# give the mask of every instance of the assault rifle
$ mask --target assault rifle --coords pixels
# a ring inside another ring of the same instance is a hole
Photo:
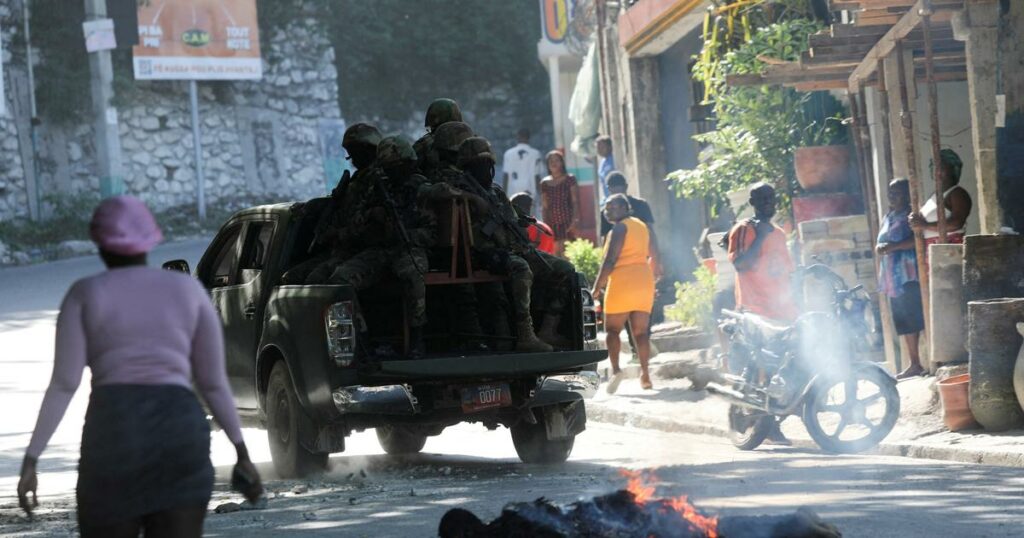
[[[534,257],[549,270],[552,269],[548,261],[544,259],[530,240],[528,235],[520,223],[520,218],[511,203],[507,202],[508,208],[500,208],[495,204],[491,204],[490,221],[483,225],[481,231],[488,236],[492,236],[498,226],[504,227],[525,246],[526,252]],[[470,191],[490,202],[490,198],[495,195],[488,191],[471,177],[465,183],[470,186]],[[511,214],[504,210],[509,209]],[[516,215],[513,219],[511,215]]]
[[[314,229],[314,236],[307,251],[308,253],[312,253],[319,244],[330,222],[330,218],[338,209],[345,192],[348,190],[351,177],[351,171],[346,169],[343,174],[338,183],[332,191],[329,199],[326,205],[321,211]]]
[[[379,171],[379,179],[373,184],[374,189],[379,191],[385,204],[388,209],[395,226],[398,232],[400,240],[405,248],[406,252],[417,271],[422,275],[427,271],[420,267],[412,251],[411,239],[403,223],[401,213],[389,191],[388,193],[387,184],[391,180],[381,168]]]

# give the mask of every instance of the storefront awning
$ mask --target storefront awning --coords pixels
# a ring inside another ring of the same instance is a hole
[[[786,85],[804,91],[848,88],[852,75],[856,72],[860,87],[877,85],[875,66],[868,67],[872,56],[883,57],[888,53],[880,49],[899,40],[905,51],[913,51],[915,78],[925,80],[925,50],[924,32],[920,26],[917,13],[910,14],[916,3],[912,0],[846,0],[831,2],[831,9],[845,11],[851,22],[833,25],[825,31],[809,36],[809,48],[797,62],[770,62],[760,74],[731,75],[726,82],[732,86],[755,85]],[[953,12],[963,9],[964,0],[933,0],[932,5],[931,27],[935,81],[966,81],[966,56],[964,43],[955,39],[952,24]]]

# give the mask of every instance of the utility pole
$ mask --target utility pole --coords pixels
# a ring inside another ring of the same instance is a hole
[[[194,161],[196,177],[197,195],[197,208],[198,218],[201,224],[205,221],[206,217],[205,184],[204,173],[199,114],[198,93],[197,80],[189,80],[189,86],[190,104],[194,151]]]
[[[22,0],[22,14],[26,53],[26,63],[28,82],[30,110],[29,124],[32,158],[32,182],[35,186],[29,193],[29,211],[31,220],[42,220],[39,204],[40,200],[39,160],[38,155],[38,137],[37,126],[39,122],[36,97],[35,93],[34,64],[31,41],[29,0]]]
[[[121,146],[119,137],[117,111],[112,103],[113,91],[112,87],[113,71],[109,49],[89,53],[91,89],[93,103],[96,156],[99,168],[100,192],[102,197],[114,196],[123,193],[123,174]],[[85,0],[85,11],[87,20],[107,19],[106,0]]]

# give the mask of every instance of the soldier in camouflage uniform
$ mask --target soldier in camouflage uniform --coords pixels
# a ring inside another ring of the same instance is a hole
[[[433,146],[436,130],[445,123],[452,122],[463,122],[462,113],[457,103],[453,99],[441,98],[433,101],[428,108],[424,124],[427,132],[413,145],[418,157],[418,168],[420,173],[428,177],[432,174],[434,168],[438,165],[437,159]]]
[[[457,166],[459,148],[463,141],[475,135],[472,129],[463,122],[454,121],[442,124],[433,133],[432,151],[435,159],[434,165],[427,176],[431,182],[436,184],[445,183],[451,184],[463,176],[463,172]]]
[[[564,259],[539,250],[530,241],[531,250],[525,256],[534,274],[534,305],[540,305],[544,313],[538,337],[557,348],[568,348],[573,343],[559,333],[563,310],[572,298],[568,294],[573,292],[576,272],[574,265]],[[510,199],[518,217],[520,226],[525,230],[537,221],[529,214],[529,208],[532,201],[527,193],[519,193]]]
[[[426,178],[415,173],[416,155],[409,140],[399,136],[390,136],[383,139],[378,146],[376,163],[380,169],[362,202],[353,212],[349,228],[352,234],[362,238],[366,248],[345,261],[335,269],[327,280],[329,284],[350,286],[357,290],[365,290],[390,272],[402,282],[404,299],[410,316],[410,355],[414,357],[423,355],[423,327],[427,324],[424,274],[428,269],[427,249],[436,243],[436,220],[424,207],[422,202],[428,187]]]
[[[351,177],[347,171],[332,192],[328,202],[319,215],[310,250],[312,258],[290,269],[283,275],[282,280],[285,284],[322,284],[341,260],[353,253],[353,239],[347,228],[348,218],[366,194],[374,173],[373,163],[376,157],[377,147],[382,137],[380,132],[376,127],[363,123],[357,123],[346,129],[342,142],[356,171]]]
[[[459,121],[450,121],[433,128],[431,132],[431,140],[432,164],[428,178],[432,185],[428,192],[429,198],[433,200],[446,199],[460,194],[452,191],[452,182],[464,174],[457,167],[458,148],[462,141],[474,134],[468,125]],[[481,318],[478,308],[477,287],[487,287],[464,284],[452,286],[453,299],[457,306],[458,322],[462,332],[468,334],[485,334],[481,324]],[[469,351],[486,351],[488,346],[481,341],[473,339],[463,345]],[[502,323],[488,323],[489,334],[499,336],[507,336],[507,328],[504,333],[492,329],[501,327]],[[493,321],[489,316],[485,322]],[[428,122],[432,118],[428,112]]]
[[[473,223],[474,257],[487,269],[509,275],[513,309],[516,323],[517,337],[516,349],[522,351],[542,352],[552,350],[552,346],[540,340],[534,332],[532,316],[530,310],[533,275],[530,264],[523,256],[530,247],[518,223],[518,217],[501,188],[493,183],[495,159],[487,140],[481,137],[470,137],[461,142],[457,155],[457,165],[464,173],[460,176],[448,176],[446,181],[464,196],[470,205]]]

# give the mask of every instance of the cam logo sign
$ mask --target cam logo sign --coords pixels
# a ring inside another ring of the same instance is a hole
[[[207,31],[200,29],[192,29],[185,31],[182,35],[182,40],[185,45],[192,47],[204,47],[210,43],[210,35]]]
[[[541,0],[542,25],[543,29],[544,37],[549,42],[557,44],[563,42],[567,34],[573,10],[575,7],[575,0]]]
[[[141,3],[138,9],[139,31],[139,44],[133,48],[134,77],[141,80],[249,80],[262,78],[262,62],[260,56],[256,0],[150,0]]]

